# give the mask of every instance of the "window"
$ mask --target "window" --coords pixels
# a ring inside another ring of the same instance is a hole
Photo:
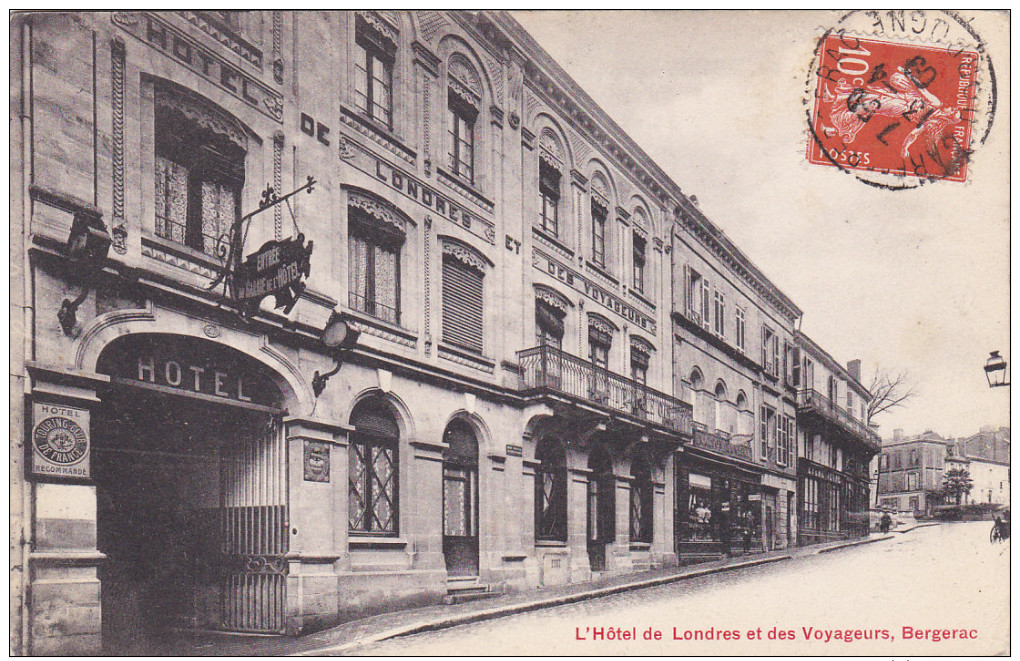
[[[652,485],[651,472],[648,462],[642,457],[637,455],[633,458],[631,473],[633,480],[630,495],[630,541],[648,543],[652,541],[653,530],[652,523]]]
[[[442,301],[443,341],[479,354],[483,352],[483,304],[484,264],[483,259],[459,244],[444,243]]]
[[[157,86],[155,92],[155,233],[159,237],[185,245],[193,249],[221,259],[225,257],[230,229],[240,214],[240,197],[245,177],[244,164],[248,141],[234,119],[211,105],[184,92]]]
[[[788,421],[787,416],[781,414],[778,418],[777,433],[777,462],[783,464],[788,464],[787,450],[788,444],[788,429],[787,425]]]
[[[631,376],[633,380],[642,385],[647,385],[647,374],[650,361],[649,353],[644,349],[638,346],[631,345]]]
[[[847,391],[847,411],[852,415],[854,411],[854,400],[852,391],[851,391],[848,386]]]
[[[367,198],[350,191],[349,220],[348,264],[349,274],[349,307],[394,324],[400,324],[400,252],[404,237],[403,232],[388,224],[358,206]],[[364,204],[364,208],[376,208],[370,204]]]
[[[477,115],[477,110],[458,95],[451,91],[448,100],[448,114],[449,168],[453,174],[470,183],[474,183],[474,126]]]
[[[605,247],[606,225],[608,214],[607,208],[599,201],[593,198],[591,202],[592,236],[592,261],[600,267],[605,267]]]
[[[711,310],[711,287],[709,281],[703,278],[702,280],[701,293],[701,317],[702,325],[706,330],[710,328]]]
[[[774,449],[776,444],[777,436],[776,411],[772,407],[766,406],[761,406],[760,434],[760,445],[761,459],[766,460],[769,458],[775,459]]]
[[[355,58],[355,105],[360,112],[388,128],[392,128],[392,76],[395,51],[395,45],[387,38],[378,33],[359,15],[356,22]]]
[[[726,389],[724,384],[720,381],[716,386],[714,394],[715,395],[714,402],[714,427],[717,431],[730,432],[727,422],[727,412],[728,406]]]
[[[745,314],[744,310],[738,307],[736,309],[735,332],[735,338],[737,347],[742,351],[745,351],[746,347],[746,329]]]
[[[646,243],[646,239],[635,233],[633,236],[633,286],[636,291],[643,294],[645,290]]]
[[[833,376],[830,375],[827,380],[827,388],[828,406],[832,407],[837,405],[837,389],[836,382]]]
[[[554,439],[546,438],[541,441],[536,449],[535,490],[535,534],[537,540],[566,542],[567,537],[567,473],[565,452],[561,443]]]
[[[817,529],[819,522],[819,510],[818,493],[819,481],[812,478],[803,478],[801,485],[803,508],[802,514],[804,527],[810,529]]]
[[[916,490],[918,487],[918,476],[916,472],[910,472],[907,476],[907,490]]]
[[[544,159],[539,158],[539,193],[540,227],[546,233],[554,237],[559,237],[559,222],[558,209],[560,198],[560,187],[561,173]]]
[[[722,291],[716,289],[714,293],[714,331],[717,336],[721,337],[725,337],[725,297]]]
[[[349,528],[352,532],[396,535],[398,531],[398,453],[399,431],[396,421],[384,402],[377,400],[367,400],[358,404],[351,416],[351,425],[356,429],[351,435],[349,450],[349,501],[348,506]]]
[[[909,452],[909,466],[917,466],[919,462],[918,457],[918,453],[916,448],[912,448]]]
[[[779,339],[775,332],[769,326],[762,326],[762,335],[761,358],[763,369],[769,374],[775,377],[779,376]]]
[[[536,338],[537,346],[551,346],[558,349],[562,348],[562,341],[564,334],[564,312],[554,307],[544,300],[537,299],[535,310]]]
[[[880,456],[880,470],[885,471],[889,471],[889,455],[884,453]]]
[[[595,367],[604,369],[608,369],[608,357],[612,342],[611,329],[604,327],[606,325],[592,322],[589,326],[589,358]]]
[[[687,267],[689,274],[687,281],[687,307],[688,317],[697,324],[700,324],[703,316],[701,306],[701,291],[704,286],[704,281],[701,275],[692,268]]]

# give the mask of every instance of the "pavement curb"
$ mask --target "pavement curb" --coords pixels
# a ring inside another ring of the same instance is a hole
[[[884,536],[850,542],[816,550],[813,554],[816,555],[837,551],[862,545],[888,540],[893,538],[893,535],[889,534]]]
[[[693,578],[792,559],[793,555],[786,554],[777,556],[701,569],[614,586],[535,601],[498,607],[475,612],[439,618],[435,620],[387,629],[354,641],[300,652],[293,656],[315,656],[340,654],[359,647],[393,638],[449,628],[456,626],[593,599],[639,589],[658,586]]]

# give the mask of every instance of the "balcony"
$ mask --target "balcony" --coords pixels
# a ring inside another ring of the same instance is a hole
[[[798,392],[798,411],[806,411],[813,412],[827,420],[838,425],[861,440],[873,450],[877,451],[881,450],[881,440],[878,434],[867,426],[864,422],[856,418],[848,411],[840,407],[827,397],[812,389],[803,389]]]
[[[604,410],[613,411],[687,435],[691,434],[692,406],[633,380],[619,375],[551,346],[540,346],[517,352],[523,391],[544,391],[556,393],[584,402]]]
[[[731,435],[724,431],[709,432],[705,424],[693,422],[693,446],[746,461],[750,461],[753,459],[749,435]],[[746,444],[732,443],[731,439],[748,439]]]

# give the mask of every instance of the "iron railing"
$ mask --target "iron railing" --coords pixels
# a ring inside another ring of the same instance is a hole
[[[693,446],[749,461],[753,458],[751,446],[747,443],[737,443],[731,442],[731,434],[721,431],[709,432],[707,427],[704,423],[693,422],[692,426],[693,430]],[[751,439],[745,435],[733,435],[733,439]]]
[[[798,409],[809,409],[816,412],[825,418],[837,424],[862,439],[870,447],[876,451],[881,449],[881,441],[879,435],[861,420],[857,419],[848,411],[835,404],[831,399],[812,389],[801,389],[798,394]]]
[[[653,389],[632,379],[613,373],[552,346],[539,346],[518,352],[522,390],[527,391],[545,390],[553,391],[588,402],[601,408],[618,411],[685,434],[691,434],[692,409],[691,405]]]
[[[349,291],[349,307],[395,325],[400,325],[400,311],[395,307],[389,306],[367,297],[361,295],[353,291]]]

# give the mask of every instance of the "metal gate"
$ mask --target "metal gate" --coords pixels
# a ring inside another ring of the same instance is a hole
[[[222,581],[222,628],[233,631],[272,633],[283,633],[285,628],[286,587],[288,539],[287,485],[285,445],[278,416],[259,416],[244,426],[235,442],[224,447],[221,462],[221,543],[223,576]]]

